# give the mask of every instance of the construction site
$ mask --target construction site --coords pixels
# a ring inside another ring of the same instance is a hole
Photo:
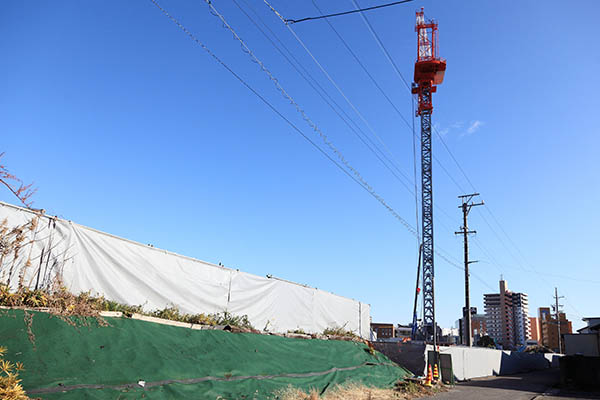
[[[530,143],[520,158],[512,138],[478,139],[487,123],[464,110],[525,117],[527,107],[498,105],[492,93],[491,60],[510,72],[513,63],[498,56],[511,40],[491,32],[507,24],[518,30],[530,28],[515,15],[469,1],[452,5],[418,0],[329,3],[313,0],[292,5],[281,2],[147,0],[129,4],[57,5],[31,13],[24,5],[5,5],[12,21],[5,29],[25,46],[38,46],[34,27],[48,31],[48,67],[60,72],[36,75],[29,89],[26,76],[11,70],[5,74],[24,89],[14,92],[14,104],[39,109],[39,116],[22,119],[50,127],[40,141],[29,122],[0,149],[0,368],[0,399],[359,399],[600,398],[600,343],[597,290],[599,284],[586,260],[562,272],[574,242],[548,240],[555,233],[544,224],[554,209],[551,202],[524,208],[515,219],[507,218],[524,192],[525,183],[509,183],[510,174],[531,182],[529,174],[544,173],[517,160],[535,156]],[[549,23],[562,14],[555,4],[545,22],[534,22],[532,35],[552,31]],[[522,80],[513,84],[528,92],[527,102],[546,96],[545,109],[552,110],[552,96],[534,91]],[[538,218],[537,234],[512,233],[527,217]],[[525,77],[540,71],[533,55],[522,61]],[[37,140],[44,146],[43,156],[19,152]],[[6,115],[15,133],[22,118],[16,109]],[[565,307],[588,326],[568,321]],[[570,50],[571,36],[556,46]],[[537,110],[527,116],[542,125]],[[77,123],[90,126],[89,132],[78,132]],[[591,157],[573,157],[583,164]]]

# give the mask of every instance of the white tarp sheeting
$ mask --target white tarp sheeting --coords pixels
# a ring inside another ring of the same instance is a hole
[[[61,273],[64,284],[74,293],[89,291],[115,301],[132,305],[143,305],[146,310],[160,309],[175,304],[184,313],[214,313],[226,310],[237,315],[246,314],[255,328],[278,332],[299,329],[309,332],[320,332],[329,327],[343,327],[365,338],[369,338],[370,316],[370,305],[324,291],[274,278],[262,277],[226,268],[169,252],[104,233],[69,221],[38,215],[31,211],[0,202],[0,221],[7,230],[24,225],[22,246],[15,259],[14,254],[5,255],[0,264],[0,283],[10,282],[10,286],[16,287],[20,281],[31,288],[48,286],[57,273]],[[30,221],[38,221],[34,226]]]

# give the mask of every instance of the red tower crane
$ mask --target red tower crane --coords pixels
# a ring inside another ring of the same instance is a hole
[[[434,257],[432,167],[431,115],[433,110],[432,93],[436,92],[436,85],[441,84],[443,80],[446,67],[446,61],[438,56],[437,36],[438,24],[432,20],[426,21],[423,9],[416,12],[416,26],[418,50],[415,66],[412,93],[418,96],[418,107],[416,114],[421,117],[421,165],[422,187],[422,255],[423,277],[422,281],[423,289],[423,321],[426,340],[437,344],[437,330],[435,320],[434,282]]]

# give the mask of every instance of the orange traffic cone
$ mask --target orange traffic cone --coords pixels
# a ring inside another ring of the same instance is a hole
[[[433,375],[433,381],[436,382],[439,380],[438,363],[434,364]]]
[[[427,376],[424,385],[430,387],[432,386],[432,368],[430,363],[429,366]]]

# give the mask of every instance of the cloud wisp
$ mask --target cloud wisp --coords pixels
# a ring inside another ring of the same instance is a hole
[[[465,135],[471,135],[478,131],[483,124],[483,122],[479,120],[473,120],[467,129]]]

